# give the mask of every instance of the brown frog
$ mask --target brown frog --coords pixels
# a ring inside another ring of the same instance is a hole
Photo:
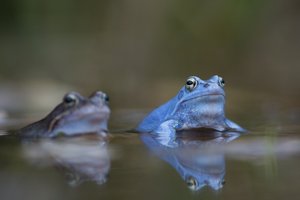
[[[109,99],[107,95],[103,92],[97,91],[91,95],[87,98],[82,96],[76,92],[70,92],[65,95],[62,102],[58,105],[44,118],[25,127],[20,130],[22,136],[27,137],[55,137],[60,135],[69,136],[90,133],[96,133],[106,137],[107,129],[107,125],[110,114],[110,110],[108,104]]]

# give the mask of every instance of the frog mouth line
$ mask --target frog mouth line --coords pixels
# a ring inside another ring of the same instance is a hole
[[[215,93],[211,94],[206,94],[198,97],[212,96],[221,96],[225,97],[225,95],[220,93]]]
[[[200,99],[204,97],[215,96],[220,96],[225,97],[225,95],[221,93],[215,93],[211,94],[205,94],[200,96],[192,97],[194,98],[187,99],[181,102],[181,103],[185,103],[185,102],[197,99]]]
[[[68,116],[66,115],[70,115],[70,112],[66,112],[62,114],[57,116],[58,117],[54,118],[48,127],[48,132],[50,132],[54,130],[56,125],[58,124],[59,120],[63,117]],[[77,118],[77,121],[84,120],[85,118],[89,116],[90,117],[98,116],[100,114],[97,112],[89,112],[91,113],[86,113],[82,115]]]

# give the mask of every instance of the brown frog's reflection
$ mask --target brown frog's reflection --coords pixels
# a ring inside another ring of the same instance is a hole
[[[210,133],[203,133],[188,131],[190,132],[181,133],[176,139],[165,137],[159,137],[148,134],[142,134],[141,139],[148,148],[152,152],[161,159],[170,164],[180,175],[190,189],[195,190],[199,190],[205,186],[208,186],[214,190],[218,190],[222,188],[225,182],[224,178],[225,176],[225,160],[222,148],[223,144],[231,141],[240,136],[236,133],[230,133],[220,135],[218,132]]]
[[[80,137],[68,138],[58,138],[57,140],[45,139],[23,142],[24,154],[25,158],[34,165],[43,166],[41,167],[53,166],[64,172],[70,186],[76,186],[86,181],[92,181],[101,184],[106,183],[108,174],[110,170],[110,153],[107,142],[97,136],[97,139],[93,138]]]

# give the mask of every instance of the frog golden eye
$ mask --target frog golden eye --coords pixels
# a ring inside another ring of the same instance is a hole
[[[68,106],[72,106],[76,104],[77,104],[78,100],[78,98],[73,94],[72,93],[65,95],[65,97],[63,99],[64,104]]]
[[[225,80],[221,77],[220,76],[218,82],[219,86],[224,87],[225,85]]]
[[[197,80],[193,77],[191,77],[187,79],[186,84],[185,86],[187,90],[192,91],[197,85]]]
[[[192,190],[196,190],[197,188],[197,182],[195,178],[191,176],[187,178],[186,181],[187,186]]]

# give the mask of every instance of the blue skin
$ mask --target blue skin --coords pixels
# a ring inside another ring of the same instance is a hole
[[[167,102],[154,110],[139,124],[136,130],[140,132],[152,132],[161,135],[175,135],[175,133],[179,131],[200,128],[206,128],[221,131],[230,131],[243,132],[246,130],[235,123],[226,118],[224,111],[225,100],[224,81],[221,77],[215,75],[205,81],[196,76],[192,76],[188,78],[185,86],[181,88],[177,95]]]
[[[94,93],[88,98],[81,96],[78,92],[73,92],[67,93],[64,97],[62,102],[58,105],[44,118],[23,128],[20,130],[21,136],[26,137],[32,138],[43,137],[48,137],[50,138],[62,135],[71,136],[89,133],[96,133],[102,136],[106,136],[107,130],[107,125],[110,113],[110,110],[108,106],[108,96],[104,93],[99,91]]]
[[[186,183],[189,188],[194,191],[199,190],[205,186],[207,186],[215,190],[218,190],[222,188],[224,184],[225,170],[225,164],[224,153],[221,151],[216,151],[216,147],[220,147],[220,145],[227,143],[239,137],[239,135],[233,134],[230,136],[222,137],[214,136],[211,138],[205,140],[195,139],[189,139],[177,137],[175,143],[171,146],[166,146],[161,138],[153,135],[147,134],[142,134],[141,139],[143,142],[149,149],[152,152],[161,159],[169,164],[178,172],[181,177]],[[208,134],[213,135],[211,132]]]

